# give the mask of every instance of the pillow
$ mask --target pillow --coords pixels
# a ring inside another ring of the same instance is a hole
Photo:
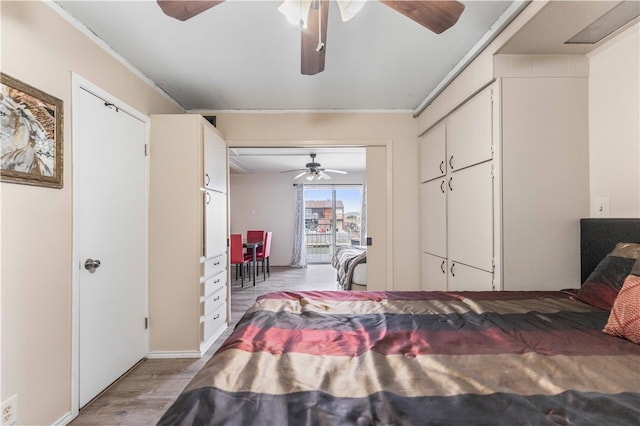
[[[640,276],[636,275],[629,275],[625,280],[623,285],[615,301],[606,325],[603,330],[606,333],[615,336],[623,337],[635,343],[640,344]],[[640,260],[635,262],[637,266],[638,272],[640,272]]]
[[[581,287],[573,296],[584,302],[606,310],[611,310],[618,293],[622,287],[627,276],[630,274],[636,260],[640,258],[640,244],[634,243],[618,243],[612,252],[607,255],[585,281]]]

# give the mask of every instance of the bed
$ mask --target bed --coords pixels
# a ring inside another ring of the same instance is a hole
[[[215,425],[219,424],[322,425],[495,425],[550,424],[629,425],[640,423],[640,342],[603,332],[613,317],[608,310],[580,301],[582,288],[576,291],[484,292],[274,292],[259,298],[241,319],[230,336],[163,416],[159,425]],[[626,227],[627,231],[611,240],[607,233],[588,247],[600,257],[582,287],[594,285],[598,274],[606,276],[605,259],[629,269],[611,311],[616,313],[628,283],[639,279],[635,260],[619,263],[618,243],[626,241],[640,242],[640,219],[607,222],[605,228]],[[634,245],[626,245],[619,250],[634,253]],[[632,295],[636,310],[639,298]],[[590,231],[583,229],[583,242]]]
[[[342,290],[358,290],[362,291],[367,289],[367,269],[366,265],[367,257],[366,247],[358,246],[336,246],[331,262],[332,266],[336,269],[338,288]]]

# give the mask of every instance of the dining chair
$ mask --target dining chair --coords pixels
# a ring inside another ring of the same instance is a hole
[[[242,287],[244,283],[244,265],[247,264],[243,251],[242,234],[230,234],[230,265],[236,265],[236,279],[237,281],[239,272],[242,280]]]
[[[249,242],[263,241],[263,245],[257,248],[256,252],[257,254],[261,254],[262,253],[264,249],[265,231],[263,230],[247,230],[246,241]],[[251,255],[251,250],[247,250],[245,254],[247,254]]]
[[[265,233],[265,238],[263,246],[263,250],[262,253],[258,253],[256,257],[256,261],[261,261],[263,274],[265,281],[267,274],[270,278],[270,269],[269,265],[270,249],[272,237],[272,232],[270,231]],[[266,268],[264,267],[266,263]]]

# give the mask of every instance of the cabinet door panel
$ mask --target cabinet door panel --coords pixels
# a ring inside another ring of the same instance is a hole
[[[448,190],[448,224],[447,257],[453,262],[458,262],[492,272],[493,268],[493,182],[491,166],[491,162],[487,162],[453,173],[447,182]]]
[[[421,243],[422,251],[442,257],[447,257],[447,216],[445,179],[437,179],[421,184],[421,214],[422,218],[421,237]]]
[[[492,284],[493,273],[454,262],[451,262],[449,268],[447,281],[448,283],[448,291],[493,291],[493,282]]]
[[[227,221],[226,194],[213,191],[205,191],[204,195],[205,199],[205,212],[204,247],[205,248],[204,257],[207,258],[225,253],[227,244]]]
[[[421,183],[439,177],[443,176],[447,173],[446,162],[446,128],[445,123],[443,123],[431,130],[420,140],[421,176]]]
[[[204,177],[203,187],[209,189],[225,193],[227,192],[227,179],[226,156],[226,146],[224,141],[218,134],[214,128],[207,124],[203,124],[204,158]]]
[[[492,155],[491,149],[492,143],[492,111],[491,90],[487,89],[479,94],[464,105],[449,118],[447,124],[447,161],[451,171],[458,170],[491,159]]]
[[[423,252],[421,255],[421,261],[422,265],[421,275],[422,279],[421,284],[421,289],[427,291],[447,291],[447,261],[446,259]]]

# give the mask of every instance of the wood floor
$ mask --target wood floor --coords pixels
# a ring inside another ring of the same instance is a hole
[[[109,388],[82,409],[78,417],[72,421],[69,425],[154,425],[178,395],[229,335],[242,315],[258,296],[271,291],[306,290],[336,290],[336,271],[329,265],[309,265],[308,269],[296,269],[285,267],[271,267],[271,276],[265,281],[259,276],[255,287],[245,282],[243,289],[238,281],[232,282],[231,293],[231,322],[229,328],[214,344],[202,359],[159,359],[143,360]]]

